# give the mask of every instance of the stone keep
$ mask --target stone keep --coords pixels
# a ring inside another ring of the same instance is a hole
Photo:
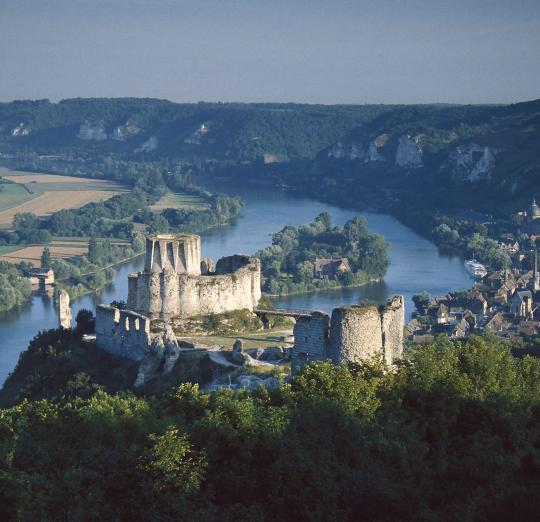
[[[291,365],[293,374],[299,372],[307,363],[320,360],[330,360],[337,364],[344,362],[359,362],[382,353],[386,364],[392,364],[403,355],[404,300],[402,296],[394,296],[383,306],[378,307],[374,305],[342,307],[333,310],[331,318],[323,312],[314,312],[308,317],[302,317],[297,320],[294,329],[295,344],[293,348]]]
[[[145,267],[143,272],[128,274],[128,309],[136,311],[153,318],[168,319],[174,317],[185,317],[221,313],[233,310],[244,309],[252,310],[256,307],[261,295],[260,284],[260,262],[257,258],[238,255],[223,258],[218,261],[214,271],[213,263],[207,257],[201,261],[200,237],[195,235],[185,235],[160,234],[147,237]]]

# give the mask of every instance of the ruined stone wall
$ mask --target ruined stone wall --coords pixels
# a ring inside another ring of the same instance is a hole
[[[260,285],[260,261],[256,258],[250,258],[246,256],[232,256],[220,260],[216,267],[216,274],[204,275],[193,275],[166,269],[161,272],[145,272],[128,275],[128,308],[147,314],[153,318],[159,317],[165,319],[178,316],[186,317],[200,315],[222,313],[227,311],[243,309],[254,310],[261,296]],[[225,273],[230,268],[234,268],[233,273]]]
[[[315,312],[309,317],[301,317],[297,319],[294,328],[294,334],[295,344],[292,352],[291,367],[293,373],[297,373],[307,364],[314,361],[327,359],[327,355],[329,338],[329,329],[330,319],[328,315],[321,312]]]
[[[387,364],[391,364],[396,360],[401,358],[403,353],[404,330],[405,316],[405,308],[403,296],[393,296],[388,302],[386,306],[382,307],[381,311],[382,325],[382,337],[385,360]]]
[[[150,319],[147,317],[128,310],[122,310],[106,305],[99,305],[96,310],[96,344],[102,349],[114,355],[124,357],[136,361],[141,361],[148,352],[151,343],[150,330]]]
[[[292,371],[297,373],[306,363],[327,358],[336,364],[344,362],[358,362],[381,354],[387,364],[392,364],[403,355],[404,301],[402,296],[393,296],[385,306],[352,306],[333,309],[331,322],[326,314],[315,312],[308,318],[299,318],[294,329],[295,344],[292,353]]]
[[[64,289],[61,289],[58,296],[59,314],[59,324],[60,328],[65,329],[70,329],[72,320],[72,314],[70,306],[70,300],[68,292]]]
[[[200,275],[201,252],[200,237],[196,235],[164,234],[157,234],[159,235],[147,236],[146,244],[145,273],[160,272],[164,270],[170,270],[180,274],[185,273],[195,275]]]

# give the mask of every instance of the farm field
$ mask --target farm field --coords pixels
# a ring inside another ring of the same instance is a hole
[[[183,208],[196,208],[203,209],[208,207],[208,203],[202,197],[185,193],[177,193],[169,192],[163,196],[160,200],[149,208],[155,211],[160,211],[166,208],[174,208],[178,209]]]
[[[21,248],[20,245],[4,245],[0,246],[0,256],[2,256],[10,253],[20,249]]]
[[[49,247],[51,254],[52,261],[61,260],[81,256],[88,252],[89,237],[56,237],[47,245],[33,245],[29,246],[13,245],[0,246],[0,261],[5,261],[16,264],[25,261],[39,268],[41,255],[45,246]],[[131,243],[128,240],[105,238],[115,245],[127,245]]]
[[[16,213],[25,212],[31,212],[42,217],[62,209],[79,207],[91,202],[105,200],[129,189],[113,181],[48,174],[12,171],[0,166],[0,176],[15,183],[1,185],[10,189],[0,192],[0,226],[5,227],[10,225]]]
[[[22,185],[11,183],[0,183],[0,211],[15,207],[37,196],[31,193]]]
[[[5,261],[16,264],[24,261],[32,264],[38,268],[40,265],[40,261],[44,246],[41,245],[37,246],[31,246],[25,247],[6,253],[1,252],[0,261]],[[66,259],[80,256],[86,254],[88,250],[87,243],[83,245],[79,242],[75,242],[71,245],[64,242],[55,245],[54,242],[48,245],[51,253],[51,257],[53,261]]]

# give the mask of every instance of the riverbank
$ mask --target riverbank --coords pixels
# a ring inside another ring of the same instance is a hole
[[[389,215],[364,213],[371,232],[384,235],[390,246],[389,253],[391,263],[383,281],[366,284],[361,287],[332,289],[309,294],[282,296],[273,300],[276,307],[320,310],[330,314],[334,307],[359,304],[367,300],[383,305],[389,296],[397,294],[404,295],[406,304],[406,320],[410,319],[413,308],[412,296],[425,290],[434,296],[470,287],[472,280],[467,273],[460,258],[443,254],[430,242],[421,237]],[[335,224],[343,226],[345,222],[358,214],[357,210],[348,210],[307,198],[295,196],[293,192],[269,188],[263,191],[252,186],[230,186],[228,191],[239,195],[245,203],[241,216],[235,224],[202,233],[202,255],[216,260],[220,257],[237,254],[252,254],[271,244],[271,235],[286,225],[298,226],[311,221],[322,212],[329,212]],[[30,341],[38,331],[55,328],[59,322],[53,300],[45,295],[33,295],[30,301],[18,309],[0,313],[0,385],[15,366],[20,352],[26,349]],[[73,318],[82,309],[94,310],[98,304],[126,300],[128,273],[141,271],[144,267],[144,257],[140,256],[128,262],[115,267],[116,273],[112,282],[96,293],[87,294],[72,300]]]
[[[322,288],[313,288],[309,290],[303,291],[296,291],[284,293],[275,294],[265,293],[268,297],[272,299],[277,298],[277,299],[286,297],[307,295],[319,293],[333,290],[350,289],[354,289],[361,288],[367,285],[383,282],[384,278],[373,278],[362,283],[347,285],[342,285],[337,282],[326,287]],[[330,280],[329,283],[333,283]]]

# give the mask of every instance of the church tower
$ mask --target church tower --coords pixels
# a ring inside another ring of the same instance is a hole
[[[540,290],[540,275],[538,271],[537,254],[536,246],[535,245],[534,258],[533,279],[532,284],[532,288],[535,293],[539,292]]]

